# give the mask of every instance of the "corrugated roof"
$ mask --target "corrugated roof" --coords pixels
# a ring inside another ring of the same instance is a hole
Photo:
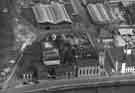
[[[63,4],[55,3],[51,3],[53,4],[38,4],[33,7],[32,8],[37,22],[40,23],[47,23],[45,22],[50,23],[56,24],[64,21],[65,22],[71,23],[72,22]]]
[[[93,21],[98,22],[103,22],[104,24],[104,19],[103,21],[102,16],[97,8],[95,4],[88,4],[87,8],[91,17],[92,17]]]
[[[134,35],[133,30],[133,28],[121,28],[117,31],[119,31],[120,35]]]
[[[91,3],[87,5],[87,7],[89,14],[95,23],[96,22],[98,24],[103,24],[112,23],[116,20],[118,19],[118,18],[112,9],[108,7],[101,3],[91,4]]]

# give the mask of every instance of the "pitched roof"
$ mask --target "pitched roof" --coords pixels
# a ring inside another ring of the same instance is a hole
[[[103,29],[102,30],[101,28],[99,37],[102,38],[113,38],[113,34],[108,31],[107,31]]]
[[[89,66],[98,66],[99,64],[98,60],[96,59],[84,59],[82,60],[78,60],[77,63],[78,61],[78,66],[82,67]]]
[[[108,7],[101,3],[91,4],[91,3],[87,5],[87,9],[89,13],[89,14],[94,22],[98,24],[105,24],[115,22],[118,18],[112,9]]]
[[[133,30],[133,28],[121,28],[117,31],[119,31],[120,35],[134,35]]]
[[[100,13],[95,4],[88,4],[87,7],[88,11],[94,22],[100,22],[104,23],[104,21]]]
[[[47,23],[45,22],[55,24],[60,23],[64,21],[70,23],[72,22],[63,4],[55,3],[51,4],[38,4],[33,7],[32,8],[37,22],[40,23]]]

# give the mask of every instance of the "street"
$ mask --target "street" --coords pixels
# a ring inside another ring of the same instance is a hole
[[[81,89],[81,91],[85,89],[89,88],[89,91],[93,88],[112,88],[111,92],[112,91],[115,91],[115,89],[113,89],[113,87],[122,88],[118,93],[129,93],[127,92],[119,92],[122,91],[124,88],[124,86],[130,86],[134,84],[135,82],[134,75],[125,75],[121,76],[117,76],[107,77],[102,77],[98,78],[100,77],[82,78],[68,79],[58,80],[48,81],[45,80],[40,83],[36,85],[27,85],[22,87],[16,88],[10,88],[2,92],[5,93],[25,93],[23,92],[28,93],[37,93],[37,91],[54,91],[54,93],[62,93],[58,91],[62,90],[61,91],[65,90],[63,91],[73,90],[75,91]],[[105,89],[104,92],[89,92],[91,93],[108,93],[107,89],[106,91]],[[133,87],[129,87],[127,88],[131,88]],[[81,93],[83,92],[78,92]],[[130,92],[133,93],[135,92]]]
[[[9,11],[10,11],[8,3],[8,0],[0,0],[0,56],[1,64],[6,61],[7,61],[7,55],[9,55],[9,51],[11,51],[14,43],[14,35],[13,30],[11,26],[11,22],[12,24],[11,19],[12,21],[12,17],[9,12]],[[6,11],[7,9],[8,11],[8,12]],[[5,11],[7,12],[2,12]]]
[[[7,53],[9,53],[10,49],[11,51],[14,43],[14,36],[13,29],[11,25],[12,21],[11,23],[12,19],[12,15],[10,13],[11,9],[9,8],[12,8],[8,5],[9,3],[9,1],[7,0],[1,0],[0,3],[0,21],[1,19],[0,24],[1,31],[0,34],[1,32],[0,37],[1,35],[0,40],[1,44],[0,45],[0,50],[2,50],[2,52],[0,52],[0,57],[2,61],[3,58],[4,62],[3,62],[4,64],[8,61],[6,60],[8,56],[7,57]],[[76,0],[75,0],[71,3],[74,3],[76,6],[75,10],[76,9],[78,9],[79,13],[79,15],[80,15],[82,19],[81,20],[87,27],[90,26],[92,27],[88,17],[83,7],[81,7],[80,2],[79,2]],[[4,10],[5,8],[9,11],[6,13],[3,12],[3,8]],[[10,78],[9,76],[7,83],[9,81],[11,80],[9,80]],[[11,74],[11,78],[12,78],[13,74]],[[83,12],[83,15],[80,14]],[[14,69],[13,72],[11,73],[14,73]]]
[[[105,77],[95,77],[81,78],[77,78],[58,80],[43,80],[38,84],[29,85],[25,85],[21,87],[15,88],[13,88],[14,86],[12,88],[6,89],[7,87],[12,86],[12,82],[14,82],[14,76],[18,66],[19,61],[20,62],[23,64],[19,66],[21,66],[25,68],[27,67],[24,67],[29,65],[25,64],[27,65],[24,64],[25,59],[27,60],[25,63],[31,64],[30,61],[31,60],[30,56],[23,56],[23,55],[22,51],[21,54],[10,74],[6,81],[5,80],[4,87],[5,89],[2,90],[3,93],[24,93],[24,92],[28,93],[32,93],[36,91],[43,90],[53,91],[58,90],[62,90],[76,88],[84,88],[88,87],[93,88],[108,86],[112,87],[116,86],[120,86],[120,84],[127,85],[129,84],[127,83],[135,83],[134,75],[132,76]],[[1,62],[0,65],[5,64],[7,63],[10,55],[11,57],[10,52],[13,47],[15,39],[14,36],[13,28],[11,24],[12,24],[12,14],[10,14],[11,8],[9,2],[11,0],[1,0],[0,3],[0,58]],[[78,12],[80,17],[80,21],[83,25],[83,26],[85,25],[87,31],[84,32],[88,32],[89,35],[90,33],[90,37],[88,37],[93,47],[95,47],[96,37],[95,39],[96,29],[97,29],[90,21],[90,19],[84,7],[83,8],[79,0],[72,0],[73,2],[71,3],[75,6],[74,9]],[[46,30],[41,30],[35,35],[39,35],[39,40],[41,40],[41,38],[44,38],[45,34],[48,33],[56,32],[55,30],[50,30],[44,31]],[[34,54],[34,60],[38,58],[39,58],[38,61],[39,61],[41,57],[40,56],[39,48],[33,48],[35,49],[34,51],[32,50],[32,58]],[[70,29],[64,29],[59,29],[57,32],[63,32],[61,31],[66,32],[69,30],[70,32]],[[30,14],[29,10],[27,14],[28,19],[34,19],[34,16],[29,16]],[[39,29],[32,26],[32,32],[34,28],[36,32]],[[21,23],[25,23],[30,20],[28,20],[27,19]],[[83,28],[79,29],[81,28],[74,30],[75,31],[81,30]],[[104,92],[91,92],[94,93],[104,93]],[[27,24],[30,28],[31,24],[30,26]],[[37,67],[40,68],[40,66]],[[106,91],[105,93],[108,93]],[[94,41],[94,43],[92,42]],[[96,46],[98,46],[97,44]],[[33,45],[32,47],[34,47]],[[27,52],[26,50],[25,52]],[[94,40],[93,39],[94,37]],[[33,63],[33,60],[32,61]],[[1,93],[1,90],[0,92]]]

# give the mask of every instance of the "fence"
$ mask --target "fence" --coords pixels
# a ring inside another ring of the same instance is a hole
[[[78,77],[82,77],[93,76],[100,76],[100,67],[98,66],[90,66],[86,67],[82,67],[78,68],[78,75],[77,73]]]
[[[126,67],[125,69],[125,73],[135,73],[135,67]]]

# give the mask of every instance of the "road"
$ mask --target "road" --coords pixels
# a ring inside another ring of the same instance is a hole
[[[12,21],[11,23],[12,17],[10,14],[10,10],[11,10],[10,7],[11,3],[10,5],[8,4],[9,0],[0,0],[0,58],[1,62],[0,65],[2,65],[4,61],[4,65],[7,60],[9,56],[7,55],[10,55],[10,51],[12,50],[14,43],[14,36],[13,29],[11,25]],[[3,10],[5,9],[9,10],[7,13],[4,13]]]
[[[8,67],[8,61],[15,55],[12,55],[14,51],[14,47],[15,39],[13,29],[13,24],[14,24],[12,20],[13,18],[12,13],[11,15],[12,7],[12,0],[0,0],[0,70],[4,69],[2,68]],[[9,77],[7,81],[12,78]],[[2,83],[1,81],[0,83]],[[5,11],[7,12],[4,12]],[[5,83],[6,85],[6,82]]]
[[[93,41],[93,46],[97,47],[98,46],[97,43],[96,39],[98,39],[94,37],[97,37],[97,26],[96,26],[93,24],[92,23],[90,18],[86,10],[86,8],[81,5],[81,0],[71,0],[76,8],[74,9],[78,9],[77,10],[81,19],[79,20],[81,20],[83,24],[85,24],[86,27],[88,31],[87,31],[89,35],[90,33],[91,39],[92,43]]]
[[[1,35],[2,35],[0,38],[1,38],[0,41],[2,44],[3,48],[5,49],[9,49],[10,47],[12,48],[14,40],[14,36],[13,36],[14,34],[12,30],[11,23],[10,25],[12,16],[10,13],[11,12],[5,13],[2,12],[4,8],[7,8],[10,12],[11,10],[8,4],[9,4],[9,1],[7,0],[1,0],[0,3],[1,1],[0,6],[1,4],[0,11],[1,9],[0,14],[0,18],[3,18],[1,19],[2,21],[0,23],[0,27],[2,30],[5,36],[2,38],[2,36],[4,35],[0,34]],[[85,13],[85,9],[81,6],[80,2],[79,2],[76,0],[75,0],[71,3],[75,4],[76,8],[74,9],[78,9],[77,12],[78,10],[80,17],[81,15],[82,21],[87,27],[91,26],[91,31],[94,31],[91,25],[92,25],[89,20],[89,18],[86,12]],[[14,72],[15,72],[16,66],[15,67],[12,72],[10,76],[6,82],[9,82],[12,77]],[[2,51],[5,53],[5,57],[7,54],[4,52],[6,51]],[[1,41],[3,40],[7,40],[2,42]],[[2,55],[4,54],[2,53],[1,53]],[[9,83],[4,83],[7,84]],[[83,12],[83,16],[82,14]],[[6,84],[5,86],[7,86]]]
[[[27,85],[22,87],[16,88],[10,88],[2,92],[5,93],[25,93],[23,92],[28,93],[38,93],[35,91],[42,91],[40,90],[49,91],[64,90],[77,89],[90,88],[105,87],[123,86],[127,85],[130,86],[135,84],[135,75],[130,75],[132,76],[126,75],[122,75],[124,76],[119,76],[107,77],[93,78],[95,77],[91,78],[81,78],[69,79],[57,80],[53,80],[53,83],[51,79],[51,81],[40,81],[42,82],[36,85]],[[119,93],[121,93],[120,91]]]
[[[2,21],[0,21],[0,27],[1,29],[0,36],[1,34],[0,39],[0,48],[2,51],[2,49],[6,49],[11,47],[12,48],[14,40],[13,34],[12,27],[10,27],[11,19],[12,16],[8,13],[4,13],[2,12],[3,8],[8,8],[10,11],[8,4],[9,2],[6,0],[1,0],[0,3],[0,17]],[[84,80],[76,79],[78,80],[69,80],[59,81],[51,82],[53,81],[47,82],[43,82],[37,85],[28,86],[20,88],[17,89],[17,88],[10,89],[5,92],[6,93],[21,93],[22,90],[22,92],[23,93],[23,91],[31,91],[38,90],[42,89],[41,90],[45,88],[48,89],[56,89],[54,88],[62,87],[63,85],[63,84],[68,87],[74,86],[85,85],[89,83],[96,84],[94,81],[95,80],[86,80],[82,79]],[[74,0],[73,3],[74,3],[76,7],[75,9],[78,9],[79,15],[80,15],[82,19],[81,19],[84,24],[89,28],[89,32],[93,31],[94,33],[95,29],[94,27],[90,22],[90,20],[87,14],[85,9],[81,6],[80,2],[77,1],[79,0]],[[17,65],[16,65],[7,81],[5,83],[5,87],[7,87],[8,83],[9,85],[9,82],[13,76],[16,69]],[[3,50],[3,54],[2,52],[0,52],[1,55],[3,55],[4,52],[5,54],[4,56],[8,56],[6,54],[4,50]],[[102,83],[99,79],[98,83]],[[111,82],[112,82],[112,80],[108,81]],[[3,36],[4,35],[6,36]],[[7,41],[4,41],[5,40]]]
[[[18,57],[16,59],[16,65],[15,63],[14,67],[11,72],[7,79],[7,81],[6,79],[4,83],[3,84],[3,90],[7,89],[9,87],[13,86],[13,84],[16,84],[15,77],[16,79],[15,75],[18,67],[18,63],[19,63],[23,56],[23,52],[19,52],[21,53],[18,53]]]
[[[0,31],[1,29],[0,34],[0,41],[1,39],[0,44],[1,42],[0,46],[1,44],[2,46],[1,45],[0,48],[6,48],[11,46],[13,42],[12,43],[13,37],[13,33],[12,28],[10,23],[12,18],[11,14],[10,16],[10,11],[12,9],[8,9],[10,8],[8,4],[7,5],[8,1],[9,0],[1,0],[0,3]],[[9,11],[9,12],[5,13],[3,11],[6,7]],[[1,40],[6,40],[4,42]]]

